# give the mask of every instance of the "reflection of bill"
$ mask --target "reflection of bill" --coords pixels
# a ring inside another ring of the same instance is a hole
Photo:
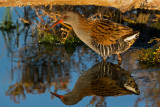
[[[101,62],[101,63],[95,65],[87,71],[86,71],[80,76],[75,85],[72,91],[64,95],[61,95],[54,93],[51,92],[51,94],[61,99],[62,102],[67,105],[73,105],[77,103],[82,100],[85,96],[100,96],[104,97],[109,96],[118,96],[122,95],[135,94],[139,95],[140,93],[138,87],[138,86],[134,80],[128,72],[113,64],[105,62]]]

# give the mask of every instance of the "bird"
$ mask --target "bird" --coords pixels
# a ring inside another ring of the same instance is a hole
[[[95,20],[88,18],[83,17],[80,13],[73,11],[63,11],[57,13],[61,14],[61,18],[51,26],[53,27],[59,24],[60,23],[70,24],[78,38],[81,40],[93,50],[102,56],[104,60],[109,56],[110,56],[113,54],[117,54],[118,56],[118,60],[122,61],[121,60],[120,53],[122,53],[129,49],[130,47],[136,40],[139,36],[140,33],[137,31],[133,31],[133,29],[128,27],[114,22],[110,20],[104,19],[97,19]]]
[[[111,96],[118,96],[123,95],[134,94],[139,95],[140,93],[138,86],[135,81],[132,77],[131,74],[118,66],[108,62],[104,61],[101,62],[95,65],[88,70],[83,72],[79,78],[78,79],[74,87],[71,92],[67,93],[64,95],[60,95],[56,93],[50,92],[51,94],[59,98],[64,104],[68,105],[72,105],[76,104],[80,101],[86,96],[100,96],[104,97]]]

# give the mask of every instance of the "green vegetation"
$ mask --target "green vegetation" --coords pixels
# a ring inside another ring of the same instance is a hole
[[[143,48],[140,52],[139,60],[141,64],[145,64],[154,65],[160,64],[160,47],[153,47],[155,48],[144,49]]]
[[[53,34],[47,32],[43,32],[43,34],[39,34],[39,38],[38,39],[39,43],[46,45],[49,44],[50,45],[51,44],[55,44],[60,42],[61,40],[61,38],[56,35],[54,37]],[[44,36],[41,36],[42,35]]]
[[[82,41],[81,42],[77,36],[69,35],[68,36],[66,39],[63,39],[63,37],[59,36],[61,34],[52,34],[47,32],[43,32],[43,34],[40,34],[38,40],[40,45],[43,46],[48,50],[52,49],[54,46],[61,46],[63,45],[65,49],[68,53],[73,53],[75,51],[76,47],[82,44],[83,44]]]
[[[5,11],[5,13],[3,17],[3,20],[0,26],[0,29],[5,30],[10,30],[15,28],[17,27],[13,24],[12,19],[11,8],[9,7],[7,7]]]
[[[65,45],[64,45],[67,52],[69,53],[73,53],[75,51],[76,47],[84,43],[80,40],[79,39],[77,36],[68,36],[68,37],[65,42]]]
[[[154,25],[153,23],[153,27],[158,29],[159,31],[160,29],[160,18]]]
[[[19,26],[18,26],[19,24],[17,20],[17,23],[15,23],[13,22],[12,13],[11,7],[6,7],[5,10],[3,18],[1,22],[0,23],[0,31],[2,34],[3,39],[5,43],[5,45],[8,51],[7,55],[9,56],[13,54],[11,53],[13,53],[16,46],[18,47],[19,43],[18,38],[19,34],[18,36],[18,32],[17,33],[17,35],[14,34],[16,34],[15,29],[19,30]],[[14,44],[15,42],[16,44],[16,45]]]

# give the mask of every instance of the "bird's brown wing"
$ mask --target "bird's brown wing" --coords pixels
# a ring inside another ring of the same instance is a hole
[[[126,26],[121,25],[117,23],[111,22],[113,21],[105,20],[96,20],[93,24],[91,30],[90,29],[91,33],[90,31],[93,41],[95,42],[102,45],[108,46],[112,44],[116,43],[116,41],[120,39],[122,37],[132,32],[133,31],[132,28],[130,28]]]

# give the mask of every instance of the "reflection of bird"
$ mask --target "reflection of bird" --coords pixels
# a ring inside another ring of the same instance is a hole
[[[67,105],[72,105],[78,103],[83,97],[88,96],[94,95],[99,96],[112,96],[125,95],[135,93],[133,94],[138,94],[140,93],[137,85],[134,80],[127,71],[125,71],[119,67],[110,63],[104,62],[103,62],[94,66],[90,69],[82,74],[77,81],[72,91],[64,95],[59,95],[55,93],[50,93],[61,99],[62,102]]]
[[[139,35],[139,32],[131,30],[133,29],[132,28],[118,24],[108,20],[102,19],[93,20],[84,18],[83,16],[78,13],[71,11],[65,11],[60,14],[62,14],[62,18],[53,25],[54,26],[58,24],[63,22],[71,25],[73,28],[77,36],[85,43],[91,48],[99,54],[105,59],[106,59],[106,57],[111,55],[113,54],[117,54],[121,53],[125,51],[134,43],[136,39]]]

